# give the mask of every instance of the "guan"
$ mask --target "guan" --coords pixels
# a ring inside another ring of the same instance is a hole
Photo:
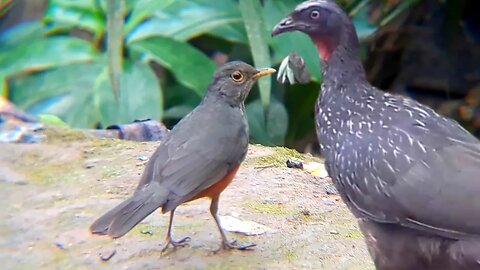
[[[325,159],[327,171],[349,209],[357,218],[376,268],[380,270],[441,270],[480,269],[480,141],[454,121],[438,114],[430,108],[406,97],[392,95],[376,89],[368,82],[359,55],[359,42],[353,23],[346,14],[335,2],[324,0],[302,2],[290,14],[274,27],[272,35],[295,31],[305,32],[317,47],[323,70],[323,80],[315,111],[316,129],[322,155]]]

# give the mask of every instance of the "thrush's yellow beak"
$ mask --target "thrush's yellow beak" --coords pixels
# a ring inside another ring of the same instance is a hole
[[[262,69],[259,69],[257,73],[253,75],[252,79],[257,79],[264,76],[276,73],[276,70],[272,68],[266,68]]]

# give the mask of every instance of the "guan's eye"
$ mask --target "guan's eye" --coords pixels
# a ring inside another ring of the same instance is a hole
[[[320,16],[320,12],[317,10],[312,10],[310,14],[310,18],[315,20],[319,18]]]
[[[244,77],[244,76],[240,71],[236,71],[232,73],[231,77],[235,82],[239,82],[243,81]]]

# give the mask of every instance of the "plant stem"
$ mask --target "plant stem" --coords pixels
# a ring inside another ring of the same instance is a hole
[[[122,44],[123,38],[122,30],[124,22],[122,13],[124,5],[124,0],[107,0],[107,34],[108,68],[110,82],[117,102],[119,98],[119,88],[120,78],[122,71],[123,48]]]

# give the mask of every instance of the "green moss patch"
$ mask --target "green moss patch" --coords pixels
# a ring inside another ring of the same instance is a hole
[[[88,139],[93,139],[94,137],[88,133],[73,129],[63,127],[59,127],[53,126],[48,125],[45,130],[44,132],[47,138],[47,142],[51,143],[62,142],[80,141],[84,141]]]
[[[258,166],[269,166],[282,167],[286,166],[286,160],[293,160],[305,162],[312,161],[318,161],[318,159],[310,155],[307,155],[300,153],[294,149],[290,149],[285,147],[276,147],[272,149],[274,153],[270,155],[258,157],[253,160],[253,163]]]
[[[68,181],[73,179],[71,178],[76,178],[77,176],[75,172],[79,165],[71,160],[43,160],[43,157],[39,153],[35,152],[31,152],[29,153],[25,153],[22,157],[22,162],[21,166],[27,179],[33,183],[42,184],[49,184],[58,181]]]
[[[277,203],[265,202],[249,202],[244,205],[244,206],[249,209],[257,213],[276,215],[286,215],[291,214],[294,212],[292,210],[288,209],[283,205]]]

